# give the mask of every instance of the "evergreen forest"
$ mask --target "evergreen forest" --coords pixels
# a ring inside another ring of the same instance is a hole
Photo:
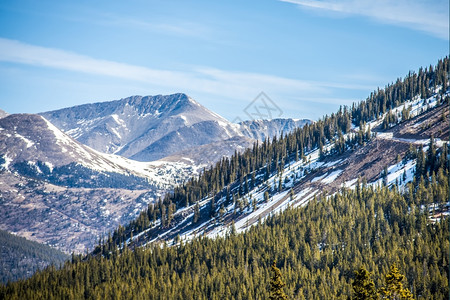
[[[242,234],[236,234],[231,230],[227,237],[214,239],[200,238],[191,242],[168,248],[165,244],[153,244],[145,248],[114,250],[106,257],[102,255],[75,256],[59,270],[51,267],[36,274],[30,279],[16,282],[0,287],[0,298],[9,299],[268,299],[270,292],[271,266],[275,260],[285,283],[284,292],[289,299],[347,299],[355,294],[352,287],[356,271],[362,266],[372,273],[375,286],[380,289],[384,284],[384,275],[394,263],[406,275],[403,283],[417,299],[447,299],[449,292],[448,280],[449,270],[449,229],[448,218],[432,221],[429,217],[447,204],[449,186],[448,159],[441,159],[444,150],[437,150],[434,157],[425,156],[425,165],[429,160],[438,161],[434,168],[428,170],[429,177],[420,176],[418,181],[409,184],[405,192],[400,192],[396,186],[373,187],[362,181],[354,190],[344,189],[333,195],[321,195],[303,207],[287,210],[271,217]]]
[[[51,264],[59,265],[68,259],[68,255],[49,246],[28,240],[22,237],[16,236],[0,229],[0,283],[6,284],[8,280],[16,280],[28,277],[38,270],[41,270]]]

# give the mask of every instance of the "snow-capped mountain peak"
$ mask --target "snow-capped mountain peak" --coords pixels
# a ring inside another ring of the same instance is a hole
[[[262,139],[275,135],[279,135],[282,131],[286,133],[305,123],[301,122],[277,120],[271,121],[250,121],[239,124],[233,124],[221,116],[209,110],[187,95],[182,93],[172,95],[143,96],[134,96],[114,101],[88,104],[47,112],[41,114],[56,126],[85,145],[104,153],[111,154],[116,154],[139,161],[152,161],[184,151],[219,142],[238,137],[247,145],[246,138],[255,139]]]

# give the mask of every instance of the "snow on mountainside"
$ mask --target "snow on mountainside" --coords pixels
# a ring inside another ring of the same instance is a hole
[[[185,157],[190,153],[194,156],[202,156],[199,151],[212,159],[202,159],[203,163],[209,164],[215,162],[223,156],[234,152],[234,148],[227,147],[228,143],[221,143],[233,137],[233,145],[244,149],[249,143],[249,139],[257,139],[262,140],[268,137],[279,136],[282,132],[286,133],[309,122],[304,120],[296,121],[289,119],[264,120],[248,121],[238,124],[234,124],[202,106],[185,94],[174,94],[165,96],[136,96],[114,101],[82,105],[44,113],[40,114],[66,133],[86,145],[101,152],[116,154],[139,161],[152,161],[182,153]],[[236,141],[243,141],[239,146]],[[210,155],[214,150],[217,155]],[[211,145],[210,149],[204,145]],[[194,157],[187,157],[195,161]]]
[[[133,176],[137,179],[141,178],[142,182],[147,182],[146,187],[172,188],[177,183],[196,172],[194,167],[178,163],[155,162],[151,163],[138,162],[115,155],[104,154],[83,145],[61,131],[40,115],[24,114],[14,114],[0,119],[0,153],[3,168],[22,172],[33,172],[38,176],[43,175],[45,179],[49,180],[53,178],[52,173],[58,170],[58,175],[71,176],[71,170],[64,171],[63,167],[68,165],[75,169],[79,166],[93,172],[99,172],[110,178],[112,174],[121,174],[122,178]],[[86,179],[74,178],[71,182]],[[78,178],[81,174],[74,174]],[[172,176],[166,176],[172,172]]]
[[[0,119],[0,228],[35,241],[51,245],[67,252],[83,252],[88,248],[92,248],[99,236],[108,230],[127,223],[132,220],[145,208],[177,184],[196,174],[199,167],[181,162],[173,162],[157,161],[148,163],[135,161],[111,154],[101,153],[82,144],[58,129],[42,116],[30,114],[14,114]]]
[[[199,201],[199,215],[202,221],[194,225],[195,204],[181,209],[174,216],[176,223],[162,231],[158,223],[133,238],[134,245],[144,245],[151,242],[166,240],[169,244],[188,241],[196,237],[203,236],[213,237],[224,236],[232,231],[241,232],[246,230],[272,214],[290,207],[303,206],[320,193],[325,192],[331,195],[343,187],[354,188],[360,177],[370,185],[397,184],[401,190],[413,180],[416,162],[407,155],[411,146],[425,145],[425,152],[430,140],[430,136],[434,136],[437,148],[449,143],[449,110],[447,101],[438,105],[436,94],[427,99],[415,98],[392,110],[400,123],[384,130],[381,125],[382,121],[387,114],[365,125],[372,130],[370,141],[354,148],[348,148],[343,153],[321,157],[319,149],[315,149],[305,154],[304,159],[285,162],[283,170],[272,174],[236,201],[227,201],[226,194],[214,200],[216,216],[210,219],[212,197],[208,196]],[[355,127],[343,138],[351,139],[357,135],[360,129]],[[401,111],[409,109],[411,113],[407,120],[402,119]],[[334,146],[332,141],[324,146],[324,152],[328,151]],[[238,186],[231,185],[229,194],[237,193]],[[262,178],[263,174],[258,174],[255,179]],[[448,90],[444,97],[450,96]],[[388,174],[383,174],[386,169]],[[265,196],[267,191],[269,198]]]
[[[239,135],[238,127],[202,106],[183,93],[164,96],[136,96],[114,101],[82,105],[44,113],[41,114],[58,127],[82,143],[104,153],[112,153],[142,161],[153,161],[194,146],[202,145]]]
[[[67,252],[84,252],[87,248],[91,248],[108,229],[123,225],[134,219],[141,211],[179,183],[198,173],[200,169],[218,160],[224,155],[229,156],[252,145],[256,141],[241,133],[239,125],[230,123],[219,116],[207,110],[185,95],[179,94],[171,96],[135,97],[107,103],[99,103],[66,109],[48,114],[55,116],[59,126],[67,129],[66,134],[41,115],[25,114],[4,115],[0,120],[0,221],[0,228],[35,241],[51,245]],[[172,156],[150,162],[135,161],[112,153],[106,154],[80,143],[83,139],[95,145],[108,146],[109,152],[122,152],[141,159],[151,159],[174,152]],[[269,130],[267,134],[280,134],[284,127],[278,125],[279,131]]]
[[[209,144],[184,150],[163,158],[164,161],[183,162],[187,164],[208,166],[218,161],[225,156],[230,157],[237,152],[241,152],[248,148],[251,148],[255,141],[256,140],[246,137],[237,136],[226,140],[214,142]]]

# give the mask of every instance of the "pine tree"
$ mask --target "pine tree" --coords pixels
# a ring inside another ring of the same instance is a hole
[[[394,263],[391,267],[389,272],[385,276],[385,283],[386,287],[382,287],[380,290],[381,296],[382,294],[383,299],[407,299],[405,300],[413,299],[413,295],[407,288],[403,288],[402,282],[405,276],[401,274]]]
[[[386,165],[383,169],[382,175],[382,179],[383,185],[387,186],[388,182],[388,172],[389,174],[388,169]]]
[[[230,191],[229,187],[227,187],[226,192],[226,202],[227,204],[231,203]]]
[[[269,202],[269,195],[268,191],[265,191],[264,196],[264,200],[266,203]]]
[[[198,202],[197,202],[194,207],[194,210],[193,221],[192,221],[194,224],[197,223],[200,217],[200,210]]]
[[[371,273],[366,270],[362,265],[359,270],[355,272],[355,278],[353,284],[352,284],[355,295],[352,299],[360,300],[373,299],[377,299],[378,296],[376,291],[374,282],[370,277]]]
[[[214,217],[216,213],[216,211],[215,198],[214,200],[215,196],[214,195],[211,199],[210,215],[210,217]]]
[[[271,279],[270,280],[270,295],[269,299],[274,300],[287,300],[287,296],[285,294],[282,288],[286,285],[285,284],[282,279],[281,271],[276,267],[276,262],[274,261],[271,267],[272,275]]]
[[[430,171],[430,173],[435,169],[436,153],[436,146],[435,142],[434,137],[435,136],[431,135],[429,145],[428,151],[427,152],[426,169]]]
[[[230,233],[233,237],[234,236],[237,234],[237,230],[235,225],[235,221],[233,219],[232,223]]]

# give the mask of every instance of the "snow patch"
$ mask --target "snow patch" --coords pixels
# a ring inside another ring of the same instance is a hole
[[[32,147],[35,143],[28,139],[18,133],[15,133],[15,135],[16,137],[21,139],[26,143],[26,147],[28,148]]]
[[[122,119],[121,120],[117,114],[112,114],[111,116],[117,124],[123,127],[125,127],[126,126],[124,121]]]
[[[45,162],[44,165],[45,165],[49,168],[50,172],[52,172],[54,167],[52,163],[48,162]]]
[[[122,138],[120,134],[119,134],[115,128],[112,127],[110,128],[113,133],[120,139]]]
[[[326,173],[322,175],[314,178],[311,180],[311,184],[312,183],[319,181],[323,179],[327,176],[328,173]]]
[[[325,167],[331,167],[341,162],[343,160],[341,159],[338,160],[329,162],[323,165]]]
[[[348,188],[353,186],[358,180],[358,178],[354,178],[356,179],[352,179],[344,182],[343,185],[343,186]]]
[[[337,170],[331,173],[323,179],[320,181],[323,183],[328,184],[332,182],[337,178],[340,176],[343,171],[341,170]]]
[[[3,165],[3,168],[8,169],[9,166],[13,160],[13,159],[7,156],[7,155],[6,153],[3,157],[3,158],[5,161]]]

